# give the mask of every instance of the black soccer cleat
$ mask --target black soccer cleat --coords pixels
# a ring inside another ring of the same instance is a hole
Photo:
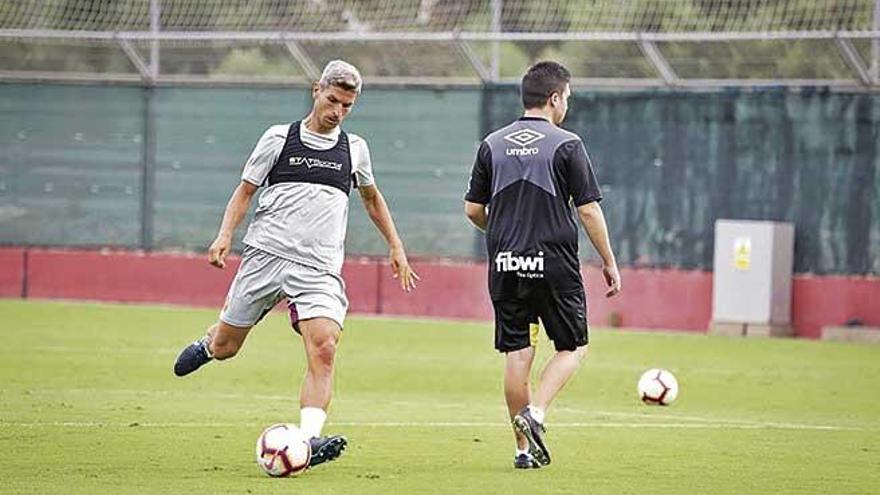
[[[543,435],[546,431],[543,424],[533,418],[527,406],[515,416],[513,421],[515,429],[523,434],[527,440],[529,445],[529,454],[542,465],[548,465],[551,461],[550,453],[544,441]]]
[[[541,467],[537,460],[529,453],[522,453],[515,456],[514,461],[514,468],[519,469],[536,469]]]
[[[311,455],[309,465],[311,467],[327,462],[332,461],[339,457],[345,449],[347,445],[347,440],[344,436],[338,435],[332,436],[310,438],[309,442],[311,449]]]
[[[177,359],[174,366],[174,375],[181,377],[191,373],[203,365],[212,360],[207,348],[208,342],[207,337],[203,337],[182,350]]]

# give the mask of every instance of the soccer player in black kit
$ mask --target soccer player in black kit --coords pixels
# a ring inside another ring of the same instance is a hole
[[[516,439],[515,468],[538,468],[552,462],[544,436],[544,419],[548,407],[580,365],[586,354],[588,339],[585,293],[580,271],[576,214],[601,258],[608,297],[615,296],[621,289],[620,277],[600,203],[602,196],[589,156],[580,137],[559,127],[568,109],[570,72],[561,64],[545,61],[533,65],[522,78],[521,93],[525,113],[523,117],[487,136],[479,148],[465,199],[465,212],[470,221],[486,234],[489,263],[489,290],[495,313],[495,348],[506,355],[504,379],[505,396]],[[534,358],[539,318],[557,351],[543,370],[534,394],[530,390],[529,375]]]

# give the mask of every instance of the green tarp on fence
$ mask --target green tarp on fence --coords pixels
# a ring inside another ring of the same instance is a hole
[[[818,90],[765,90],[696,93],[648,92],[576,92],[566,127],[585,137],[605,192],[604,206],[622,264],[711,269],[715,218],[785,220],[796,224],[796,272],[880,274],[880,177],[877,148],[880,97],[868,93],[842,94]],[[302,89],[154,88],[99,86],[2,84],[0,88],[0,244],[139,247],[202,250],[213,240],[225,203],[237,182],[243,162],[266,126],[303,117],[310,105],[310,94]],[[482,89],[367,89],[346,124],[347,131],[363,135],[370,145],[377,177],[411,252],[431,256],[480,256],[479,243],[463,216],[461,200],[477,143],[484,133],[511,120],[521,113],[516,87],[494,87]],[[353,193],[348,242],[348,254],[385,254],[385,247]]]

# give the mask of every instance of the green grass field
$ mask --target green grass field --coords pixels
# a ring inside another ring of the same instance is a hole
[[[230,361],[211,364],[190,377],[178,380],[170,371],[177,352],[215,319],[216,311],[159,307],[0,301],[3,345],[0,349],[0,493],[275,493],[342,494],[373,493],[539,494],[744,493],[880,493],[880,347],[787,340],[735,340],[677,333],[593,331],[591,357],[548,414],[548,441],[555,455],[552,466],[527,472],[512,470],[512,442],[501,391],[502,357],[493,351],[489,324],[351,318],[342,339],[333,407],[325,432],[347,434],[351,447],[341,459],[293,479],[269,479],[254,463],[254,442],[264,425],[298,420],[297,394],[304,363],[300,339],[290,332],[284,313],[273,314],[253,332],[241,355]],[[676,374],[682,387],[678,401],[669,408],[646,407],[637,400],[634,385],[644,368],[666,367]],[[539,363],[547,358],[548,342],[543,342]]]

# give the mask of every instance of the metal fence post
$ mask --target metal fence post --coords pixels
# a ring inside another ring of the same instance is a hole
[[[151,40],[150,47],[150,70],[152,81],[157,81],[159,74],[160,43],[157,36],[161,27],[161,13],[160,0],[150,0],[150,32],[155,37]]]
[[[871,81],[874,85],[880,83],[880,39],[872,36],[871,41],[870,74]],[[872,28],[875,33],[880,29],[880,0],[875,0],[874,4]]]
[[[496,40],[491,42],[490,76],[493,83],[498,81],[500,77],[500,42]],[[502,29],[502,22],[503,0],[492,0],[491,5],[492,10],[491,27],[491,31],[496,34],[500,33]]]
[[[152,86],[143,87],[143,127],[141,213],[141,248],[148,251],[153,249],[154,245],[155,180],[155,167],[157,142],[156,137],[155,106],[156,88]]]

